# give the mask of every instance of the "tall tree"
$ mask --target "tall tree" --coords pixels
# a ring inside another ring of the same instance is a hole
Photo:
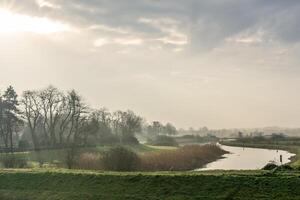
[[[164,127],[164,133],[167,135],[176,135],[178,133],[176,127],[170,123],[167,123]]]
[[[68,93],[68,100],[71,112],[70,117],[70,121],[69,130],[66,141],[68,142],[66,143],[70,143],[73,138],[73,143],[75,143],[79,142],[80,138],[80,134],[82,133],[82,126],[83,126],[86,119],[86,116],[88,109],[87,105],[84,102],[81,96],[74,90],[72,90],[72,91]]]
[[[1,94],[0,95],[0,135],[3,143],[7,146],[7,143],[5,139],[5,134],[4,130],[5,126],[4,119],[5,113],[4,115],[5,110],[5,106],[3,102],[3,98]]]
[[[4,123],[4,129],[3,134],[4,132],[4,138],[6,147],[10,146],[10,152],[13,152],[13,137],[14,133],[16,134],[19,130],[20,126],[22,125],[22,121],[20,117],[20,111],[18,107],[19,105],[18,98],[17,100],[18,96],[17,94],[12,86],[9,86],[5,92],[3,96],[2,105],[3,103],[4,110],[2,119]]]
[[[56,130],[59,120],[61,113],[61,105],[63,102],[63,96],[61,92],[56,88],[52,86],[50,86],[40,92],[39,91],[39,96],[41,104],[41,112],[40,110],[43,120],[43,127],[47,142],[48,143],[52,146],[55,146],[57,142],[56,134]]]
[[[123,142],[124,137],[129,136],[134,136],[136,132],[141,132],[142,128],[142,124],[143,120],[140,116],[137,116],[134,112],[130,111],[125,112],[121,111],[118,111],[113,114],[113,123],[114,131],[118,136],[120,139],[120,143],[124,143]]]
[[[94,127],[97,127],[97,131],[98,135],[100,138],[105,135],[108,135],[112,133],[111,122],[112,124],[112,116],[110,112],[108,112],[108,110],[104,108],[93,111],[90,115],[90,120],[94,125]]]
[[[70,102],[68,96],[67,96],[63,94],[62,99],[62,101],[59,107],[59,111],[58,128],[59,145],[60,143],[61,147],[65,141],[65,134],[67,131],[68,130],[71,119],[72,110],[71,107]]]
[[[24,116],[27,122],[32,138],[33,145],[35,150],[38,150],[39,146],[39,142],[37,134],[37,130],[41,117],[41,112],[42,106],[39,100],[39,93],[36,91],[26,91],[23,93],[23,97],[21,101],[21,102],[24,108]]]
[[[162,133],[163,129],[163,124],[162,124],[158,121],[153,121],[151,125],[148,126],[147,131],[148,133],[151,137],[156,136]]]

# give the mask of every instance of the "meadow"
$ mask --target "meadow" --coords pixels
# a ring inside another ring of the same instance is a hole
[[[124,199],[137,200],[155,200],[159,199],[174,200],[209,199],[274,199],[295,200],[300,198],[300,172],[279,172],[274,174],[264,171],[219,171],[197,172],[130,172],[101,172],[89,171],[67,170],[23,170],[0,170],[0,198],[6,200],[43,200],[47,199],[56,200],[77,200],[81,199],[92,200],[101,199],[120,200]]]

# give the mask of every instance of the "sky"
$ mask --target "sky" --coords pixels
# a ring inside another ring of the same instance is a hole
[[[51,84],[63,90],[76,89],[93,108],[107,107],[110,111],[131,109],[151,122],[155,120],[174,123],[177,127],[244,128],[273,126],[292,127],[300,127],[300,59],[300,0],[140,0],[0,0],[0,88],[4,89],[9,85],[13,85],[20,94],[23,90],[43,88]]]

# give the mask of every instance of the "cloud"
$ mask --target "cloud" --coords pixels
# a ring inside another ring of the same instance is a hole
[[[70,1],[50,0],[24,0],[16,5],[23,12],[27,12],[33,15],[43,15],[65,21],[84,30],[89,27],[94,31],[105,32],[110,32],[117,34],[139,35],[144,40],[155,40],[163,44],[168,48],[168,45],[188,45],[191,51],[208,51],[216,47],[228,39],[241,33],[246,31],[255,32],[259,30],[264,30],[276,40],[287,43],[299,42],[300,38],[300,30],[297,19],[300,19],[300,2],[297,0],[284,1],[280,0],[269,1],[253,0],[204,0],[200,1],[190,0],[166,0],[162,1],[154,0],[118,0],[114,1],[98,0],[74,0]],[[243,43],[263,42],[256,39],[244,37],[235,41]]]
[[[162,32],[161,33],[165,34],[163,37],[157,38],[157,41],[160,41],[165,44],[180,45],[185,45],[188,43],[188,39],[187,35],[180,31],[179,28],[180,23],[178,21],[168,18],[153,19],[145,18],[141,18],[140,17],[139,22],[152,26],[158,30]]]
[[[36,2],[41,8],[46,7],[56,9],[60,9],[61,7],[59,5],[51,3],[51,2],[44,0],[36,0]]]
[[[244,44],[249,44],[249,45],[253,44],[257,44],[262,43],[267,41],[266,36],[267,35],[264,31],[260,30],[258,32],[252,33],[247,31],[226,39],[227,42],[232,42]]]
[[[94,46],[99,47],[101,47],[108,44],[114,44],[126,46],[137,46],[142,44],[143,42],[143,40],[139,38],[109,38],[111,39],[105,38],[99,38],[94,41]]]
[[[48,34],[60,32],[70,31],[71,30],[70,25],[59,22],[54,21],[44,17],[43,18],[39,17],[33,17],[28,15],[24,15],[11,12],[7,10],[4,10],[0,8],[0,33],[24,33],[26,32],[40,34]]]

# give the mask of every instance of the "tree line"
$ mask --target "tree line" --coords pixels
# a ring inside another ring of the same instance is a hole
[[[19,98],[18,95],[12,86],[9,86],[4,92],[0,93],[0,141],[1,147],[8,151],[13,152],[15,148],[26,148],[31,147],[35,150],[46,148],[53,148],[64,147],[72,145],[84,145],[104,143],[122,143],[138,144],[135,134],[143,134],[149,136],[154,136],[162,134],[169,135],[173,135],[177,134],[177,130],[172,124],[168,123],[165,125],[157,121],[149,124],[141,117],[136,114],[132,111],[123,111],[109,112],[106,108],[95,109],[91,108],[75,90],[64,92],[55,87],[51,86],[40,90],[25,90]]]

